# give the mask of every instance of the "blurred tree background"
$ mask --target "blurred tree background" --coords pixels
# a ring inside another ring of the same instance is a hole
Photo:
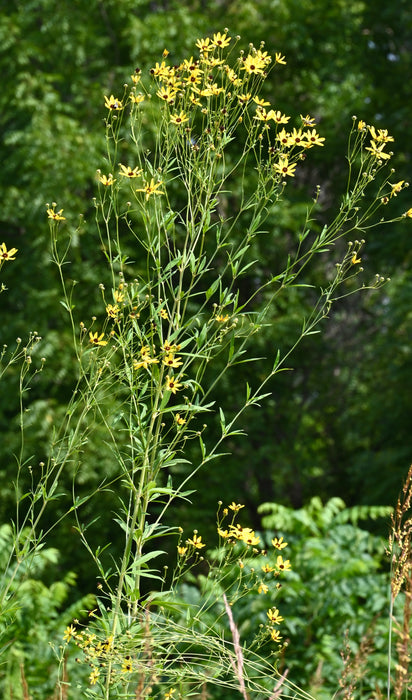
[[[412,176],[409,115],[411,101],[412,7],[408,0],[347,2],[343,0],[195,0],[191,2],[131,0],[9,0],[0,17],[0,133],[1,241],[20,250],[15,263],[3,272],[8,291],[2,297],[2,342],[10,347],[34,329],[43,337],[35,362],[43,355],[47,361],[25,398],[27,425],[25,457],[35,464],[44,458],[54,425],[58,423],[76,380],[69,329],[62,305],[58,272],[51,260],[45,203],[57,202],[67,218],[65,224],[74,234],[66,272],[73,285],[73,298],[79,323],[102,313],[99,284],[105,281],[105,259],[99,250],[92,199],[96,191],[96,170],[105,166],[104,94],[119,94],[137,66],[147,72],[168,48],[173,63],[193,54],[194,40],[227,27],[232,36],[240,34],[242,47],[264,41],[267,52],[286,54],[287,66],[268,77],[263,97],[288,115],[312,114],[326,143],[287,189],[286,200],[272,217],[264,247],[251,253],[259,258],[261,279],[288,253],[288,247],[305,216],[307,204],[321,185],[317,217],[319,227],[338,209],[346,178],[345,152],[353,115],[394,135],[394,183]],[[207,526],[219,500],[245,503],[254,528],[262,527],[258,507],[265,500],[300,509],[316,495],[325,501],[337,495],[349,506],[393,504],[412,456],[410,437],[412,382],[412,285],[410,231],[407,225],[397,224],[372,233],[361,256],[367,281],[379,272],[392,280],[382,291],[347,297],[338,304],[321,334],[308,338],[288,361],[293,371],[277,376],[261,409],[247,412],[242,426],[249,436],[230,445],[233,452],[196,477],[193,509],[175,512],[182,527]],[[0,522],[7,523],[14,513],[13,482],[19,448],[18,375],[10,372],[3,382],[0,404],[0,473],[1,481]],[[94,588],[86,551],[83,556],[72,522],[67,518],[48,543],[60,550],[59,570],[77,572],[82,595]],[[297,299],[291,296],[273,309],[272,324],[258,341],[257,355],[271,359],[296,325]],[[115,474],[115,468],[98,436],[86,448],[78,482],[80,496]],[[253,384],[260,367],[246,364],[242,375],[218,388],[235,410],[246,380]],[[50,522],[70,507],[71,474],[67,474],[65,486],[68,496],[57,501]],[[412,203],[407,191],[390,202],[397,215],[407,210]],[[98,500],[103,512],[116,511],[116,495],[108,491]],[[111,539],[111,523],[103,520],[96,525],[102,538]],[[318,278],[321,258],[307,272],[307,282]],[[236,206],[236,191],[223,206]],[[207,430],[214,431],[213,415]]]

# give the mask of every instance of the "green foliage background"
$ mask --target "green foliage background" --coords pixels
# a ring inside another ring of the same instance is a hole
[[[318,209],[319,226],[337,207],[345,176],[345,148],[353,114],[395,136],[394,181],[408,178],[412,170],[409,132],[412,8],[407,0],[348,3],[344,0],[176,1],[111,0],[9,1],[0,18],[0,69],[3,81],[0,96],[0,192],[0,240],[20,250],[15,263],[4,269],[4,281],[9,289],[2,299],[2,342],[12,348],[17,337],[25,338],[34,329],[44,338],[33,361],[48,360],[25,397],[27,431],[24,458],[35,465],[45,456],[54,425],[58,423],[73,387],[75,368],[57,274],[50,257],[46,202],[56,201],[76,234],[66,273],[73,282],[73,298],[79,323],[101,312],[99,284],[104,281],[104,259],[98,247],[92,200],[96,187],[96,168],[104,168],[104,94],[119,93],[136,66],[147,72],[167,47],[176,63],[190,53],[195,39],[226,27],[242,37],[242,44],[264,42],[268,52],[282,51],[288,64],[265,83],[266,95],[283,113],[315,115],[327,145],[311,159],[311,165],[288,189],[288,200],[270,224],[264,247],[250,252],[261,261],[261,277],[287,255],[288,245],[318,184],[323,188]],[[208,522],[218,500],[245,502],[252,527],[262,528],[258,507],[264,500],[300,508],[316,495],[325,501],[339,495],[349,506],[393,504],[412,451],[410,442],[412,297],[410,233],[407,226],[397,225],[372,234],[361,260],[368,273],[389,275],[393,281],[381,292],[348,298],[340,303],[322,335],[313,336],[290,358],[293,370],[275,379],[271,396],[259,411],[248,412],[243,426],[249,437],[231,445],[233,453],[197,477],[192,510],[180,508],[175,517],[183,527],[202,526],[207,539]],[[18,376],[11,371],[3,381],[0,402],[0,480],[0,523],[13,517],[15,456],[19,451]],[[51,535],[49,545],[61,550],[58,564],[62,579],[75,570],[82,596],[94,589],[94,578],[69,518]],[[80,496],[115,474],[115,466],[100,440],[98,428],[85,450],[84,466],[78,477]],[[272,327],[260,338],[256,355],[270,357],[295,326],[298,300],[291,293],[286,304],[273,309]],[[245,383],[260,373],[256,363],[219,387],[235,410]],[[50,521],[64,513],[70,503],[71,473],[64,484],[67,496],[57,500]],[[116,494],[105,492],[99,501],[102,514],[116,510]],[[104,541],[111,541],[110,521],[101,519],[94,527]],[[395,213],[402,213],[412,204],[407,191],[394,202]],[[307,273],[307,282],[317,279],[320,269],[313,265]],[[238,193],[233,191],[223,206],[236,207]],[[250,277],[243,282],[249,290],[260,281]],[[208,427],[211,435],[215,429],[212,418]],[[92,516],[84,507],[84,521]]]

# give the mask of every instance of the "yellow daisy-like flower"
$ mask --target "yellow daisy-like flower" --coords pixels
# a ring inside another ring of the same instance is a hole
[[[245,507],[245,506],[241,504],[236,504],[233,500],[232,503],[227,507],[230,509],[235,512],[237,512],[241,509]]]
[[[259,106],[262,107],[269,106],[270,104],[270,102],[266,101],[262,98],[259,98],[258,96],[254,96],[256,97],[253,97],[253,101]]]
[[[289,163],[289,160],[287,156],[281,156],[278,163],[273,165],[274,170],[282,175],[282,177],[291,176],[295,176],[296,163]]]
[[[361,263],[361,258],[358,258],[356,252],[352,255],[351,262],[353,265]]]
[[[189,121],[189,119],[185,112],[182,111],[178,114],[174,114],[170,116],[170,122],[176,125],[181,125]]]
[[[281,56],[283,55],[279,52],[276,52],[275,55],[275,63],[279,64],[286,65],[286,63],[285,56]]]
[[[412,208],[409,209],[405,212],[403,216],[405,217],[412,218]]]
[[[186,541],[186,544],[190,545],[197,549],[200,549],[206,546],[202,541],[202,537],[197,535],[196,531],[192,538],[188,538]]]
[[[286,571],[291,570],[291,567],[290,560],[283,560],[283,558],[280,554],[277,558],[276,564],[277,568],[281,571]]]
[[[124,673],[132,673],[133,671],[133,665],[132,660],[130,656],[126,656],[122,663],[121,672]]]
[[[181,362],[181,357],[177,357],[170,353],[163,360],[163,364],[168,367],[175,368],[177,368],[183,364],[182,360]]]
[[[199,39],[196,41],[196,45],[199,49],[201,53],[205,53],[210,52],[213,48],[210,42],[210,39],[211,38],[207,37],[203,39]]]
[[[366,122],[362,120],[359,120],[357,127],[358,131],[365,131],[366,129]]]
[[[131,168],[131,166],[126,166],[120,163],[119,165],[120,171],[119,171],[122,176],[130,178],[135,178],[139,177],[142,173],[143,171],[136,166],[135,168]]]
[[[265,61],[256,55],[250,54],[245,58],[244,57],[243,62],[240,68],[246,71],[246,73],[251,74],[263,75],[265,66],[266,66]]]
[[[159,98],[165,101],[169,104],[173,103],[176,97],[178,91],[175,87],[171,86],[167,86],[159,89],[156,94]]]
[[[103,340],[104,336],[104,333],[98,334],[98,332],[93,333],[89,331],[89,341],[92,345],[97,346],[106,346],[108,341]]]
[[[394,142],[394,138],[387,133],[389,132],[385,129],[380,129],[376,132],[375,127],[370,125],[369,130],[373,141],[380,143]]]
[[[392,185],[393,184],[389,183],[391,187],[391,192],[390,196],[397,196],[398,193],[402,190],[405,183],[406,182],[402,180],[398,182]]]
[[[276,608],[272,608],[267,611],[267,615],[270,622],[275,625],[279,624],[285,619],[279,614],[279,610]]]
[[[180,349],[180,345],[175,344],[171,343],[168,339],[163,344],[162,348],[164,352],[170,354],[174,352],[176,352]]]
[[[179,556],[184,556],[186,553],[188,548],[183,546],[177,546],[177,549]]]
[[[212,38],[211,44],[213,47],[224,48],[228,46],[231,40],[231,37],[227,37],[226,33],[222,34],[220,32],[213,34],[213,40]]]
[[[7,260],[15,260],[15,255],[18,251],[18,249],[14,248],[7,250],[6,244],[4,242],[0,244],[0,262]]]
[[[229,315],[227,314],[224,315],[220,314],[221,315],[217,315],[215,319],[218,323],[224,323],[228,321],[229,319]]]
[[[261,568],[264,573],[270,573],[274,571],[274,568],[272,567],[268,564],[263,564]]]
[[[265,583],[261,582],[260,583],[258,589],[258,593],[261,594],[261,593],[265,594],[267,593],[269,589],[267,585]]]
[[[167,375],[166,378],[166,391],[171,391],[174,395],[182,386],[182,384],[172,376]]]
[[[133,362],[133,367],[136,371],[142,367],[147,370],[150,364],[158,364],[159,360],[155,358],[151,357],[149,353],[142,353],[141,355],[141,359],[139,360],[134,359]]]
[[[217,531],[218,535],[224,539],[227,539],[230,535],[231,534],[227,531],[229,530],[222,530],[221,528],[217,528]]]
[[[124,108],[123,107],[122,101],[117,98],[115,98],[112,93],[109,98],[106,96],[104,96],[105,100],[105,105],[109,110],[118,111]]]
[[[57,221],[64,220],[65,220],[65,216],[62,216],[63,209],[62,209],[57,212],[55,211],[54,207],[52,208],[48,208],[47,210],[48,218],[50,218]]]
[[[91,685],[95,685],[100,675],[100,671],[96,668],[93,668],[93,669],[89,676],[89,681]]]
[[[286,547],[288,543],[286,542],[284,542],[284,538],[283,537],[279,538],[276,537],[271,540],[272,545],[273,545],[276,549],[281,550]]]
[[[245,93],[247,94],[242,94],[238,95],[238,99],[241,104],[245,104],[250,101],[250,100],[252,97],[251,93]]]
[[[320,137],[318,133],[317,133],[315,128],[304,133],[304,137],[307,142],[306,146],[309,147],[316,146],[314,145],[323,146],[324,144],[325,139],[324,137]]]
[[[277,642],[279,642],[282,638],[282,636],[280,634],[279,630],[272,630],[271,629],[270,634],[272,641]]]
[[[178,412],[175,416],[175,422],[180,426],[184,425],[186,423],[186,419],[184,419]]]
[[[120,310],[118,306],[116,305],[109,304],[106,306],[106,310],[107,314],[110,318],[117,319]]]
[[[310,115],[302,116],[304,115],[300,114],[303,126],[307,127],[311,127],[315,126],[316,122],[316,119],[311,117]]]
[[[146,202],[152,195],[161,195],[165,193],[159,189],[163,183],[160,181],[156,183],[152,177],[150,181],[145,187],[136,189],[137,192],[141,192],[145,193],[145,198]]]
[[[385,153],[383,150],[385,146],[385,143],[383,142],[378,145],[375,141],[371,140],[371,146],[366,148],[365,150],[370,151],[373,156],[377,159],[380,159],[385,160],[390,159],[391,155],[390,153]]]
[[[170,698],[174,695],[175,691],[176,693],[175,688],[170,688],[170,690],[164,694],[164,700],[170,700]]]
[[[162,308],[160,311],[160,315],[162,319],[167,320],[168,320],[168,313],[166,309]]]
[[[140,104],[145,100],[145,96],[142,94],[141,93],[137,94],[131,93],[130,96],[130,101],[135,104]]]
[[[271,118],[278,124],[285,124],[289,122],[290,118],[290,117],[284,114],[279,110],[275,111],[273,111]]]
[[[105,186],[109,186],[113,185],[116,180],[115,180],[111,174],[108,175],[110,176],[106,176],[105,174],[103,174],[98,177],[99,182]]]
[[[63,636],[63,640],[66,642],[70,642],[76,635],[77,631],[73,624],[69,625],[71,626],[67,626],[65,630]]]

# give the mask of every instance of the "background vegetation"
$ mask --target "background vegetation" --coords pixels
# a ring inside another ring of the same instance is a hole
[[[24,397],[27,431],[23,459],[35,465],[45,457],[52,432],[71,394],[75,378],[68,328],[56,269],[51,260],[45,202],[57,201],[76,235],[69,268],[77,321],[89,322],[100,302],[99,284],[105,282],[104,259],[99,253],[92,198],[96,190],[96,169],[104,165],[104,96],[116,92],[138,66],[144,73],[159,60],[165,47],[178,64],[200,36],[228,27],[232,35],[240,34],[243,43],[265,41],[268,52],[281,51],[288,61],[283,71],[265,82],[266,94],[283,112],[314,115],[328,146],[311,156],[311,167],[289,187],[288,201],[269,225],[265,245],[250,252],[261,261],[261,277],[287,255],[290,238],[306,214],[306,203],[321,185],[317,217],[320,224],[339,204],[335,194],[342,190],[345,175],[344,156],[353,114],[395,136],[395,180],[408,180],[412,171],[409,129],[412,9],[407,0],[346,3],[342,0],[281,0],[201,2],[146,2],[139,0],[11,1],[0,18],[0,126],[1,190],[0,240],[20,250],[14,265],[4,269],[3,280],[9,289],[2,297],[2,342],[12,348],[17,337],[26,338],[33,329],[43,338],[34,361],[46,357],[46,364]],[[305,508],[316,495],[324,504],[338,495],[347,506],[380,506],[394,503],[411,456],[410,430],[412,369],[411,252],[409,227],[399,224],[372,234],[361,260],[371,278],[376,272],[392,278],[383,291],[345,298],[336,309],[324,333],[310,337],[290,359],[292,371],[273,382],[271,398],[257,411],[249,410],[243,423],[249,438],[233,445],[233,453],[198,476],[191,512],[182,508],[174,515],[182,526],[193,527],[194,513],[205,534],[218,500],[244,502],[252,527],[263,529],[259,506],[267,501],[295,509]],[[69,518],[49,538],[50,557],[40,561],[36,572],[45,601],[54,582],[61,581],[56,612],[95,589],[95,577]],[[0,475],[1,481],[0,522],[7,524],[14,515],[15,456],[20,452],[18,390],[18,370],[4,378],[0,398]],[[327,664],[341,644],[347,617],[358,618],[366,595],[341,592],[352,612],[337,618],[338,596],[325,617],[325,628],[302,642],[306,657]],[[86,448],[86,466],[78,478],[84,494],[114,475],[115,467],[98,435]],[[296,325],[296,308],[303,300],[290,293],[287,302],[273,309],[273,326],[259,342],[258,354],[265,358]],[[381,567],[380,548],[363,540],[363,564],[372,577]],[[220,387],[236,407],[249,371],[247,364],[242,375]],[[295,582],[301,608],[294,610],[300,632],[312,600]],[[296,549],[321,572],[324,564],[324,546],[302,553],[302,543]],[[66,474],[67,499],[60,499],[49,513],[52,523],[68,508],[72,474]],[[331,560],[352,556],[341,530]],[[111,541],[110,522],[101,520],[95,526],[102,540]],[[401,214],[411,203],[408,192],[394,202],[395,213]],[[317,666],[304,662],[298,672],[308,680],[315,678]],[[108,492],[100,500],[102,513],[114,508],[115,496]],[[386,535],[386,519],[369,524],[375,536]],[[307,283],[317,279],[320,273],[315,264],[307,272]],[[222,206],[235,207],[238,193],[232,191]],[[246,295],[260,280],[248,277],[244,282]],[[358,640],[367,628],[357,628]],[[306,290],[308,309],[312,301]]]

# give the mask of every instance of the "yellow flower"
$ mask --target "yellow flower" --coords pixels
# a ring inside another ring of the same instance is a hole
[[[351,259],[351,263],[354,264],[359,264],[361,262],[361,258],[357,258],[357,255],[355,251]]]
[[[179,556],[184,556],[186,553],[188,548],[183,546],[177,546],[177,549]]]
[[[305,138],[307,142],[306,146],[311,147],[315,145],[322,146],[324,145],[325,138],[318,135],[315,128],[304,133],[304,138]]]
[[[108,186],[113,185],[116,180],[114,179],[110,173],[109,176],[106,176],[105,174],[101,175],[100,175],[98,179],[100,183],[104,185],[104,186]]]
[[[256,96],[252,98],[254,99],[253,100],[258,106],[262,107],[269,106],[270,104],[270,102],[266,101],[262,98]]]
[[[238,95],[238,99],[240,103],[245,104],[250,101],[250,100],[252,97],[251,93],[245,93],[247,94],[242,94]]]
[[[163,360],[164,365],[169,367],[176,368],[182,365],[181,357],[176,357],[172,354],[168,354]]]
[[[161,99],[165,101],[169,104],[173,103],[175,99],[177,94],[177,90],[176,87],[168,86],[167,87],[163,87],[158,90],[156,94]]]
[[[77,632],[76,628],[72,625],[68,626],[67,626],[64,632],[63,636],[63,640],[67,642],[70,642],[72,638],[74,638]]]
[[[196,45],[199,49],[201,53],[206,53],[212,50],[213,47],[211,46],[209,37],[203,39],[199,39],[196,41]]]
[[[369,129],[373,141],[375,141],[381,143],[393,142],[394,138],[387,133],[389,132],[385,129],[380,129],[376,132],[375,128],[372,126],[370,126]]]
[[[104,333],[98,334],[98,332],[93,333],[89,331],[89,341],[92,345],[97,346],[106,346],[108,341],[103,340],[104,336]]]
[[[291,567],[290,560],[283,560],[283,558],[280,554],[277,558],[276,565],[278,569],[282,571],[286,571],[291,570]]]
[[[180,349],[180,345],[173,344],[168,340],[167,340],[163,343],[162,350],[169,354],[177,351]]]
[[[214,34],[211,43],[212,46],[220,48],[224,48],[228,46],[231,40],[231,37],[227,37],[226,33],[222,34],[219,32]]]
[[[160,311],[160,315],[162,319],[167,320],[168,318],[168,314],[166,310],[167,309],[162,308]]]
[[[130,101],[135,104],[139,104],[143,102],[145,100],[145,96],[142,94],[141,93],[137,94],[131,93],[130,96]]]
[[[57,221],[64,220],[66,219],[62,215],[63,209],[59,210],[59,212],[55,212],[54,207],[52,208],[48,208],[47,210],[48,218],[50,218]]]
[[[409,209],[405,212],[403,216],[405,217],[412,218],[412,208]]]
[[[276,537],[271,540],[272,545],[277,549],[280,550],[286,547],[288,543],[283,541],[284,539],[283,537],[279,538]]]
[[[373,156],[378,159],[384,159],[382,160],[390,159],[391,155],[382,151],[385,146],[384,142],[379,144],[379,146],[375,141],[371,140],[371,146],[366,148],[365,150],[370,151]]]
[[[217,532],[221,538],[227,539],[230,535],[228,531],[229,530],[223,530],[219,528],[217,528]]]
[[[274,571],[273,567],[267,564],[264,565],[263,564],[261,568],[264,573],[270,573]]]
[[[275,63],[286,65],[286,63],[285,56],[282,56],[280,52],[276,52],[275,55]]]
[[[359,120],[357,128],[358,128],[358,131],[364,131],[366,127],[366,122],[362,120]]]
[[[144,192],[146,201],[150,198],[151,195],[160,195],[164,194],[164,192],[160,190],[159,189],[159,188],[162,184],[161,180],[160,182],[155,183],[154,178],[151,178],[151,180],[149,184],[148,184],[143,188],[139,188],[135,190],[138,192]]]
[[[276,138],[282,145],[287,147],[288,146],[292,145],[293,141],[292,141],[289,133],[283,128],[277,135]]]
[[[185,424],[186,423],[186,419],[182,418],[178,412],[175,416],[175,422],[180,426]]]
[[[292,128],[294,129],[290,135],[290,138],[291,144],[301,145],[302,144],[302,140],[304,137],[304,135],[301,129]]]
[[[310,117],[310,115],[306,115],[305,118],[301,113],[300,116],[304,127],[311,127],[315,126],[316,122],[315,118]]]
[[[228,321],[229,319],[229,315],[227,314],[223,315],[218,315],[215,320],[220,323],[224,323]]]
[[[106,306],[106,310],[107,314],[110,318],[117,319],[119,312],[120,308],[116,305],[109,304]]]
[[[133,667],[132,660],[130,656],[126,656],[122,663],[121,672],[124,673],[132,673],[133,671]]]
[[[134,178],[139,177],[142,173],[143,171],[136,166],[135,168],[131,168],[131,166],[124,166],[124,165],[120,163],[119,165],[120,169],[120,175],[125,176],[123,177]]]
[[[179,114],[175,114],[170,116],[170,120],[172,124],[179,125],[184,124],[185,122],[190,121],[185,112],[181,111]]]
[[[296,163],[290,164],[287,156],[281,156],[278,163],[273,165],[274,170],[282,175],[282,177],[291,176],[295,176]]]
[[[15,260],[15,255],[18,251],[18,249],[14,248],[7,250],[6,245],[4,242],[0,244],[0,262],[7,260]]]
[[[122,101],[116,98],[112,94],[109,99],[106,95],[105,97],[105,105],[108,109],[116,111],[123,109],[123,106]]]
[[[259,594],[263,593],[265,594],[267,593],[269,589],[267,585],[265,583],[261,582],[260,583],[258,588],[258,592]]]
[[[236,504],[233,500],[232,502],[228,507],[235,512],[237,512],[245,506],[241,504]]]
[[[196,531],[193,536],[193,538],[190,538],[186,540],[186,544],[190,545],[197,549],[200,549],[206,546],[202,541],[202,537],[197,535]]]
[[[272,608],[267,611],[267,615],[271,623],[276,625],[283,621],[285,619],[279,614],[279,610],[276,608]]]
[[[391,187],[391,195],[389,196],[397,196],[397,195],[403,188],[405,181],[402,180],[398,182],[392,185],[393,184],[389,183]]]
[[[89,681],[91,685],[95,685],[100,675],[100,671],[96,668],[93,668],[93,669],[89,676]]]
[[[164,696],[164,700],[168,700],[173,696],[175,692],[175,688],[171,688],[168,692],[166,692]]]
[[[279,110],[275,111],[270,111],[273,113],[272,114],[271,118],[278,124],[287,124],[290,119],[290,117],[285,115]]]
[[[141,360],[139,361],[135,359],[133,361],[133,367],[136,371],[142,367],[147,370],[150,364],[157,364],[159,361],[155,358],[151,357],[149,353],[142,353],[141,356]]]
[[[178,382],[175,378],[168,375],[166,377],[166,391],[171,391],[174,395],[181,388],[182,384]]]
[[[279,630],[274,630],[274,629],[270,631],[270,634],[272,641],[277,642],[279,642],[282,638],[282,636],[280,634]]]
[[[246,58],[243,59],[243,64],[240,66],[241,70],[245,70],[248,74],[252,74],[263,75],[265,66],[265,62],[263,59],[256,55],[249,54]]]
[[[113,293],[113,295],[115,302],[120,303],[124,301],[124,295],[122,291],[120,290],[114,290]]]

